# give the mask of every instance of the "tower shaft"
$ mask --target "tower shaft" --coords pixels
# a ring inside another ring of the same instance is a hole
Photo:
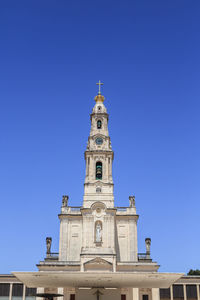
[[[112,150],[111,143],[108,131],[108,116],[106,108],[103,103],[104,97],[99,93],[95,98],[96,103],[93,109],[91,116],[91,127],[90,134],[88,138],[88,144],[85,153],[86,169],[86,173],[84,186],[84,190],[83,207],[90,207],[94,202],[99,201],[105,203],[107,207],[114,207],[113,183],[112,172],[112,165],[114,154]]]

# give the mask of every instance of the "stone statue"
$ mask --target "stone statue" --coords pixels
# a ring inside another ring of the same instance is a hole
[[[150,255],[151,239],[150,238],[146,238],[145,240],[146,250],[146,255]]]
[[[129,196],[129,201],[130,207],[135,207],[135,196]]]
[[[102,232],[101,224],[98,222],[96,226],[96,242],[101,242],[102,240],[102,234],[101,230]]]
[[[47,256],[49,256],[51,252],[51,248],[52,238],[50,237],[46,237],[46,245],[47,251],[46,252]]]
[[[63,195],[62,198],[62,205],[63,207],[67,207],[68,206],[68,202],[69,196],[65,195]]]

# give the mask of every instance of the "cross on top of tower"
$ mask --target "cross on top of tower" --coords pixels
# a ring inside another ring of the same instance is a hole
[[[103,83],[99,80],[98,84],[97,82],[96,85],[99,85],[99,90],[98,94],[101,95],[101,85],[105,84]]]

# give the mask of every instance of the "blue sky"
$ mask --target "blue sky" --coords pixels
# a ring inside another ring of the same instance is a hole
[[[90,128],[90,115],[94,103],[93,99],[97,92],[96,82],[100,79],[104,82],[103,93],[106,98],[105,104],[110,115],[109,128],[113,149],[115,153],[113,168],[115,188],[115,203],[119,206],[128,206],[128,196],[135,193],[137,211],[140,216],[138,223],[138,250],[143,253],[145,249],[144,241],[145,237],[152,237],[152,257],[161,265],[160,272],[186,272],[191,268],[199,268],[200,190],[200,34],[200,0],[185,1],[179,0],[85,1],[55,1],[47,0],[13,1],[5,0],[0,3],[0,159],[0,234],[1,240],[0,257],[1,273],[9,273],[14,270],[36,270],[35,264],[45,256],[45,236],[53,236],[52,250],[57,252],[59,239],[59,221],[57,216],[60,211],[62,194],[70,195],[70,205],[81,205],[82,201],[85,170],[84,153]]]

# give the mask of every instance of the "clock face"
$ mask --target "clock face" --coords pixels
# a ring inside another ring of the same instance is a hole
[[[96,143],[97,145],[101,145],[103,143],[103,139],[101,138],[96,138]]]

